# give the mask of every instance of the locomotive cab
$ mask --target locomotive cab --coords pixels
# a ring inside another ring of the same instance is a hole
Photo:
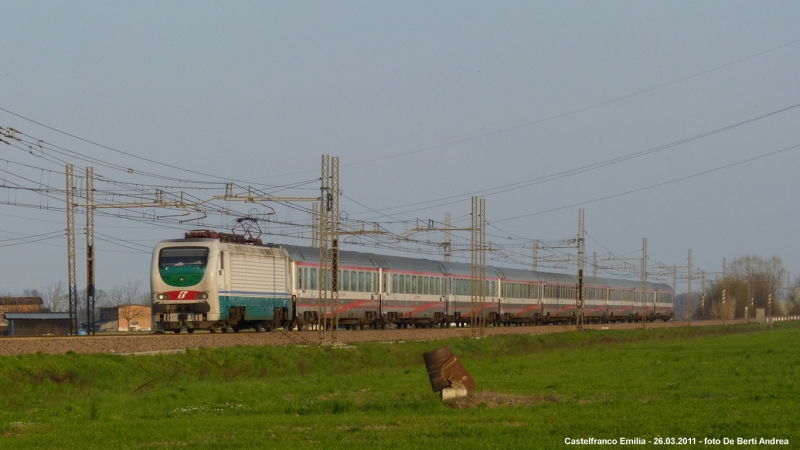
[[[214,316],[210,297],[215,296],[212,286],[215,279],[215,271],[209,268],[209,263],[216,259],[213,243],[188,242],[185,240],[177,242],[164,242],[154,250],[151,278],[151,290],[153,298],[152,312],[156,321],[163,330],[178,332],[184,327],[191,333],[197,328],[209,328],[219,319]]]

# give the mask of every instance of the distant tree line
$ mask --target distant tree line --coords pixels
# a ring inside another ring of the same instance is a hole
[[[766,315],[776,316],[800,314],[800,277],[796,278],[793,283],[786,285],[786,271],[780,258],[776,256],[766,259],[756,255],[747,255],[737,259],[729,266],[724,278],[714,281],[701,293],[694,294],[691,302],[693,318],[723,319],[744,318],[746,309],[750,317],[755,317],[755,310],[763,309]],[[704,292],[705,296],[704,306],[701,296]],[[723,304],[723,290],[726,298]]]
[[[140,309],[130,307],[134,305],[150,305],[150,293],[142,290],[141,283],[128,280],[125,284],[106,290],[98,289],[95,293],[95,308],[114,307],[118,308],[120,316],[129,322],[141,315]],[[69,295],[67,284],[60,280],[50,284],[41,291],[37,289],[27,289],[22,292],[22,297],[42,297],[42,308],[44,312],[69,312]],[[77,314],[79,321],[86,322],[87,314],[86,290],[82,289],[77,294]],[[13,294],[2,294],[11,298]],[[99,317],[96,310],[95,318]]]

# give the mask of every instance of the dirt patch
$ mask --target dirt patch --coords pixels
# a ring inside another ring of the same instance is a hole
[[[466,397],[458,398],[444,401],[449,407],[457,409],[464,409],[482,407],[491,408],[495,408],[507,406],[527,406],[548,403],[557,403],[561,401],[557,397],[552,395],[531,395],[527,396],[523,395],[508,394],[496,393],[488,391],[479,391],[471,394]]]

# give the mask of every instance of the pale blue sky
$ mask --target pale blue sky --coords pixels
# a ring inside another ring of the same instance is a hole
[[[155,185],[176,183],[136,175],[142,171],[195,180],[205,177],[168,167],[177,166],[227,179],[282,185],[318,178],[321,153],[341,157],[342,210],[352,219],[386,220],[441,219],[447,211],[468,227],[469,193],[574,169],[693,137],[800,103],[800,19],[800,3],[795,1],[425,2],[56,2],[0,1],[0,108],[60,130],[161,164],[138,160],[60,134],[0,110],[0,124],[57,146],[136,169],[134,176],[95,165],[95,171],[111,180]],[[651,262],[683,266],[691,248],[696,266],[711,272],[749,252],[781,256],[790,272],[800,275],[800,245],[797,240],[800,148],[653,189],[582,205],[586,209],[587,251],[639,257],[643,237],[647,237]],[[685,177],[800,144],[800,107],[723,132],[585,173],[494,195],[485,194],[490,240],[502,244],[508,235],[555,240],[575,237],[579,206],[532,215]],[[64,212],[40,209],[58,205],[57,200],[4,187],[0,192],[1,292],[19,292],[66,279],[66,238],[17,245],[19,238],[64,229]],[[182,236],[182,229],[98,216],[96,230],[129,248],[98,240],[97,284],[103,289],[135,279],[146,285],[150,249],[158,240]],[[64,186],[63,165],[0,144],[0,168],[27,178],[26,187]],[[428,208],[386,208],[449,197],[460,202]],[[83,236],[78,234],[78,286],[83,287]],[[317,195],[315,183],[282,194]],[[278,210],[281,220],[307,220],[301,213]],[[80,174],[87,162],[56,155],[75,164]],[[265,240],[295,243],[308,242],[274,237]],[[214,218],[218,228],[231,218]],[[368,211],[354,201],[394,218]]]

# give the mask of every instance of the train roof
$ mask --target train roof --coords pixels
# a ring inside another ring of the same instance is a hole
[[[470,264],[455,262],[436,261],[428,259],[378,254],[345,250],[339,250],[339,264],[343,267],[352,267],[382,269],[393,271],[419,272],[466,277],[470,277],[472,272]],[[534,282],[556,284],[577,284],[577,275],[490,266],[486,266],[486,278],[500,278],[513,282]],[[311,263],[315,264],[319,262],[319,249],[314,247],[274,244],[264,244],[265,247],[284,249],[294,261],[302,263]],[[587,277],[583,278],[586,285],[609,287],[624,289],[641,289],[641,282],[632,280],[604,277]],[[205,242],[221,242],[217,237],[191,237],[190,238],[167,240],[161,242]],[[672,287],[665,283],[647,282],[648,290],[673,291]],[[252,246],[252,244],[226,242],[227,245],[243,245]]]
[[[471,265],[465,263],[438,261],[421,258],[415,258],[340,250],[339,255],[339,264],[345,267],[349,266],[401,271],[436,273],[466,277],[471,276]],[[486,266],[486,278],[502,278],[509,281],[553,283],[558,284],[577,284],[577,275],[490,266]],[[641,282],[607,277],[585,277],[585,285],[603,286],[626,289],[641,289]],[[282,245],[295,261],[307,263],[319,263],[319,248],[290,245]],[[672,287],[665,283],[657,283],[647,282],[649,290],[672,291]]]

